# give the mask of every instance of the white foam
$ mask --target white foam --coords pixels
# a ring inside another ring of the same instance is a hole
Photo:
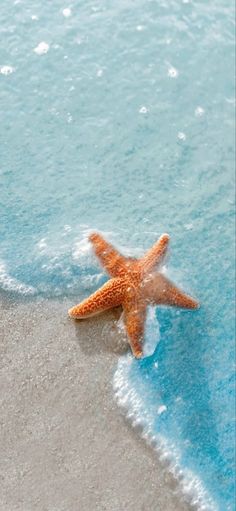
[[[8,291],[18,292],[18,293],[26,295],[31,295],[36,293],[36,289],[34,287],[26,285],[13,277],[11,277],[7,271],[6,266],[4,262],[0,261],[0,286],[3,290]]]
[[[42,238],[37,244],[37,247],[41,253],[45,253],[47,248],[47,245],[46,238]]]
[[[84,237],[78,241],[75,242],[72,252],[72,257],[76,260],[83,258],[91,257],[92,254],[91,245],[88,240],[88,237],[89,233],[86,233]]]
[[[195,110],[195,116],[198,117],[202,117],[204,115],[205,111],[201,106],[198,106]]]
[[[136,363],[131,354],[120,357],[113,379],[113,386],[117,403],[123,410],[127,418],[135,428],[137,424],[142,427],[142,431],[141,436],[156,452],[160,461],[165,462],[165,467],[173,476],[178,482],[178,489],[183,498],[200,511],[218,511],[217,505],[211,498],[204,487],[199,477],[190,470],[181,467],[181,453],[172,442],[159,433],[153,433],[154,427],[154,417],[156,417],[156,413],[153,413],[154,409],[151,405],[147,407],[144,400],[145,390],[142,386],[142,381],[137,390],[129,381],[130,372],[132,364]],[[162,403],[157,410],[157,415],[161,415],[168,410],[166,405]]]
[[[144,114],[148,113],[148,110],[146,106],[142,106],[141,108],[140,106],[139,113]]]
[[[39,55],[43,55],[47,53],[49,49],[49,44],[45,42],[40,42],[37,47],[34,48],[34,52]]]
[[[159,406],[157,411],[158,415],[160,415],[164,413],[166,410],[167,412],[167,407],[166,405],[163,405]]]
[[[187,223],[189,224],[184,224],[185,229],[188,230],[193,230],[194,227],[192,223]]]
[[[186,139],[186,134],[182,132],[179,132],[178,135],[178,139],[182,141],[185,141]]]
[[[177,78],[179,74],[178,70],[173,66],[170,66],[168,69],[168,76],[172,78]]]
[[[64,8],[62,11],[62,13],[65,18],[69,18],[72,14],[72,12],[70,8]]]
[[[12,66],[6,65],[2,65],[4,66],[0,66],[0,74],[6,75],[5,76],[13,73],[14,69]]]
[[[144,357],[147,357],[152,355],[153,354],[160,339],[160,336],[159,323],[157,319],[156,312],[156,307],[150,306],[149,306],[147,310],[147,314],[145,328],[145,333],[143,349],[143,353]]]
[[[72,229],[70,225],[66,224],[65,226],[64,224],[64,230],[66,233],[71,232]]]

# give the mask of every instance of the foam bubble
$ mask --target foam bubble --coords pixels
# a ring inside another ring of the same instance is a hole
[[[62,13],[65,18],[69,18],[72,14],[72,12],[70,8],[64,8],[62,11]]]
[[[179,73],[177,69],[175,67],[171,66],[170,66],[168,70],[168,76],[172,78],[177,78]]]
[[[178,135],[178,139],[182,141],[185,141],[186,139],[186,134],[183,132],[179,132]]]
[[[190,224],[184,224],[185,229],[188,230],[193,230],[194,227],[192,223],[188,223]]]
[[[38,245],[36,245],[39,251],[44,253],[46,251],[47,245],[46,238],[42,238],[37,244]]]
[[[163,405],[159,406],[157,411],[158,415],[160,415],[166,411],[167,409],[166,405]]]
[[[13,73],[14,69],[12,66],[6,65],[2,65],[4,66],[0,66],[0,73],[4,75],[8,75]]]
[[[43,55],[47,53],[49,49],[49,44],[45,42],[40,42],[37,47],[34,48],[34,52],[39,55]]]
[[[202,117],[204,115],[205,111],[201,106],[198,106],[195,110],[195,116],[198,117]]]
[[[148,110],[146,106],[142,106],[139,110],[139,113],[144,114],[145,114],[149,111]]]
[[[65,225],[64,226],[64,231],[67,233],[71,231],[71,226],[67,224]]]
[[[143,349],[143,356],[145,357],[150,356],[153,354],[160,339],[159,323],[157,319],[156,312],[156,308],[151,306],[149,306],[147,311],[147,315],[145,329],[145,333]]]

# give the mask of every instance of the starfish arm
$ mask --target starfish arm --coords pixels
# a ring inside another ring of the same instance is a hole
[[[141,358],[142,354],[142,346],[144,333],[146,314],[146,307],[134,305],[134,306],[127,309],[123,305],[124,311],[124,320],[129,341],[133,354],[137,358]]]
[[[96,255],[100,261],[107,271],[110,276],[114,277],[123,276],[126,270],[127,259],[123,256],[110,244],[98,233],[94,233],[90,235],[89,239],[93,245],[94,250]]]
[[[142,268],[145,273],[151,272],[154,268],[156,266],[162,262],[166,254],[168,246],[169,240],[170,239],[168,234],[163,234],[159,239],[148,252],[144,255],[140,261],[141,268]]]
[[[145,291],[147,299],[153,303],[161,305],[165,305],[178,307],[188,309],[195,309],[199,308],[199,302],[182,291],[162,274],[158,273],[155,275],[153,275],[149,282],[147,282]]]
[[[118,278],[114,278],[105,283],[101,288],[79,304],[71,308],[68,312],[69,316],[76,319],[84,319],[93,316],[102,312],[108,309],[121,305],[125,292],[126,288],[126,284],[124,279]]]

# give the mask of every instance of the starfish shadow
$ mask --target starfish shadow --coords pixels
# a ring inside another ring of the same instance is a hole
[[[121,355],[127,352],[128,348],[128,343],[126,337],[123,332],[120,332],[117,325],[117,322],[121,314],[121,307],[100,314],[85,320],[75,320],[74,324],[78,341],[82,351],[87,355],[94,355],[111,352]]]

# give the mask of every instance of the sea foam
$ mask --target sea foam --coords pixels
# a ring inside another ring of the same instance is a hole
[[[179,494],[187,501],[194,506],[200,511],[218,511],[219,507],[206,489],[201,479],[192,471],[185,468],[181,458],[181,452],[176,446],[174,442],[157,432],[159,426],[155,424],[155,415],[160,415],[168,409],[165,404],[156,403],[149,411],[145,399],[145,386],[141,385],[136,387],[131,374],[131,367],[134,362],[131,355],[129,354],[121,357],[118,363],[113,379],[114,394],[118,405],[121,409],[134,428],[138,426],[141,431],[141,436],[151,448],[155,450],[159,459],[162,463],[164,468],[171,473],[178,483]]]

